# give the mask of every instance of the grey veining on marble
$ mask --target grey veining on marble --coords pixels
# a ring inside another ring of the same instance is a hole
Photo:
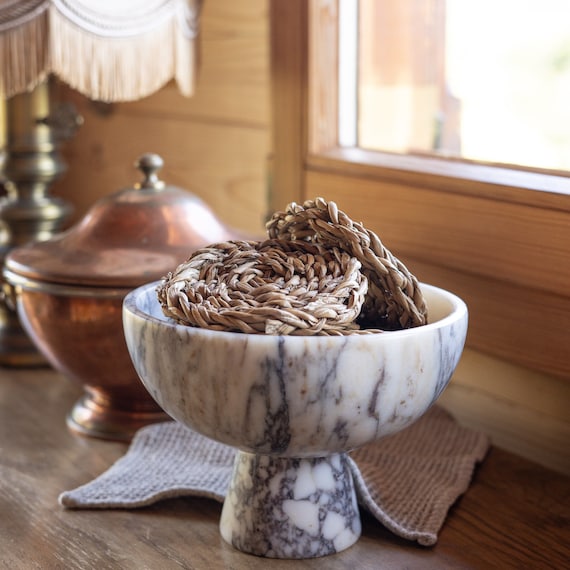
[[[224,504],[221,525],[222,536],[237,548],[254,554],[284,558],[301,558],[319,556],[342,550],[359,539],[360,525],[351,475],[345,464],[345,452],[397,431],[414,422],[434,403],[448,383],[462,353],[467,331],[468,312],[464,303],[451,293],[422,284],[431,323],[417,328],[368,335],[291,337],[210,331],[178,324],[163,315],[155,292],[156,283],[137,288],[124,299],[123,319],[126,342],[136,370],[151,395],[172,417],[208,437],[239,449],[230,492]]]
[[[276,558],[309,558],[327,555],[342,551],[356,542],[360,536],[361,525],[352,478],[345,454],[334,454],[325,458],[307,459],[294,459],[238,452],[235,463],[235,473],[224,504],[220,523],[221,533],[225,540],[240,550],[260,556]]]
[[[302,457],[349,450],[367,442],[400,430],[422,415],[446,386],[461,355],[467,330],[467,312],[464,303],[444,292],[430,295],[431,288],[425,291],[432,316],[455,307],[454,317],[436,321],[423,327],[381,334],[338,337],[287,337],[210,331],[176,324],[162,314],[152,286],[125,301],[124,319],[127,343],[136,369],[150,393],[169,414],[207,436],[246,451]],[[143,315],[155,315],[152,320]]]

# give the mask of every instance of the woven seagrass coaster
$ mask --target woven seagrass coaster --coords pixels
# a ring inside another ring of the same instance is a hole
[[[290,203],[284,212],[276,212],[267,224],[268,239],[260,242],[236,240],[218,243],[199,249],[162,280],[157,292],[164,313],[180,323],[203,328],[259,334],[296,335],[367,334],[420,326],[427,323],[427,308],[418,281],[399,260],[386,249],[377,235],[359,223],[353,221],[332,202],[319,198],[302,204]]]

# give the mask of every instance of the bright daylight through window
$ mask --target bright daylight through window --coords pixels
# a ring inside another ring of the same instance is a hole
[[[446,157],[561,171],[570,171],[570,3],[566,0],[480,0],[476,2],[461,0],[340,0],[340,141],[342,145],[389,152]]]

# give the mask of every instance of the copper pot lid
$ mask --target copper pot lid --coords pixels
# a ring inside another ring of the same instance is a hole
[[[45,241],[32,243],[13,249],[6,258],[5,266],[11,272],[39,281],[87,286],[116,287],[131,288],[160,278],[173,270],[196,249],[212,243],[236,237],[215,216],[210,208],[201,200],[187,191],[164,183],[156,174],[164,164],[162,158],[155,154],[144,154],[135,164],[145,176],[141,183],[98,200],[77,224]]]

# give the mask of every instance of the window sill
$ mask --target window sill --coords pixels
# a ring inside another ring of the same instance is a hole
[[[527,205],[555,209],[570,212],[570,176],[555,173],[534,171],[443,158],[377,152],[354,147],[348,148],[337,147],[309,155],[307,159],[307,167],[316,170],[325,170],[390,181],[404,181],[408,184],[433,188],[440,190]]]

